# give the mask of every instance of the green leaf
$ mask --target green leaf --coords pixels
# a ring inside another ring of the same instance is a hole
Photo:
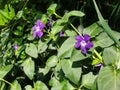
[[[19,11],[18,12],[16,16],[18,20],[19,19],[23,16],[24,11],[23,13],[23,10],[21,10]]]
[[[92,72],[89,73],[82,76],[82,85],[87,88],[90,89],[91,89],[95,86],[97,85],[93,85],[96,83],[94,83],[96,79],[97,76],[93,75]]]
[[[48,47],[47,42],[42,42],[44,41],[39,40],[38,47],[38,52],[40,53],[44,52],[47,48]]]
[[[12,86],[11,86],[10,90],[22,90],[21,86],[20,85],[16,79],[12,84],[14,85]]]
[[[45,68],[39,68],[39,73],[43,73],[43,75],[45,75],[49,72],[50,68],[51,67],[45,66]]]
[[[92,37],[96,37],[99,33],[103,31],[103,30],[98,23],[93,23],[93,24],[87,27],[83,30],[83,33],[86,34],[90,35]]]
[[[98,86],[98,90],[119,90],[120,88],[120,71],[119,70],[115,70],[113,67],[105,66],[107,67],[103,67],[100,71],[98,77],[98,81],[97,82]]]
[[[26,46],[25,52],[32,57],[37,58],[38,56],[38,52],[36,46],[34,44],[30,43],[30,44]]]
[[[72,67],[72,62],[69,60],[62,60],[61,63],[63,72],[64,72],[66,77],[75,84],[78,85],[79,79],[80,81],[81,74],[82,70],[81,72],[81,68],[77,67],[73,68],[75,67]]]
[[[48,90],[47,86],[42,82],[41,81],[37,81],[34,85],[34,90]]]
[[[51,4],[47,10],[47,12],[49,15],[49,16],[53,14],[54,14],[55,10],[57,6],[57,4],[53,3],[55,4]]]
[[[32,80],[34,75],[35,67],[34,60],[33,62],[31,58],[29,58],[25,60],[22,65],[23,66],[23,70],[30,80]]]
[[[10,4],[6,4],[3,10],[0,9],[0,25],[4,25],[8,23],[9,23],[10,19],[11,21],[15,15],[15,13],[14,9]]]
[[[72,52],[70,60],[71,59],[73,61],[78,61],[83,60],[89,57],[91,55],[87,54],[85,56],[82,52],[81,54],[81,51],[74,48]]]
[[[25,85],[25,90],[33,90],[31,85],[27,85],[26,87]]]
[[[115,43],[114,42],[111,38],[110,40],[110,37],[104,32],[103,32],[97,37],[96,38],[96,39],[94,43],[94,47],[100,46],[100,47],[104,48],[109,46]]]
[[[4,78],[9,71],[13,68],[13,65],[9,65],[5,66],[2,66],[0,69],[0,78]]]
[[[53,55],[54,56],[49,57],[47,61],[46,60],[46,65],[49,67],[54,67],[56,65],[58,60],[57,56]]]
[[[84,13],[80,11],[74,11],[76,10],[69,12],[70,13],[65,13],[63,17],[60,19],[56,21],[58,22],[55,23],[51,29],[53,30],[50,32],[54,35],[61,31],[66,23],[68,23],[69,18],[72,16],[76,16],[80,17],[84,16]]]
[[[72,51],[74,48],[75,41],[75,37],[70,37],[65,41],[64,42],[58,51],[58,56],[59,58],[63,58],[70,57],[72,53]]]
[[[51,90],[74,90],[74,87],[66,80],[64,80],[60,82],[54,77],[50,80],[50,83],[49,81],[50,86],[52,86]]]
[[[103,60],[106,65],[112,64],[113,65],[117,63],[119,61],[120,61],[119,57],[120,59],[120,52],[118,48],[114,47],[107,47],[109,48],[105,48],[103,52]]]

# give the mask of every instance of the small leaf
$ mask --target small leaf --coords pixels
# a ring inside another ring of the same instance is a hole
[[[47,42],[43,42],[40,40],[39,39],[38,48],[38,52],[40,53],[44,52],[47,48],[48,47]]]
[[[110,37],[104,32],[103,32],[97,37],[96,38],[96,39],[94,43],[94,47],[100,46],[100,47],[104,48],[109,46],[115,43],[112,41],[114,40],[110,39]]]
[[[30,43],[29,46],[28,44],[25,50],[26,53],[32,57],[37,58],[38,56],[38,52],[36,46],[34,44]]]
[[[63,58],[70,57],[72,53],[72,51],[74,48],[75,41],[75,37],[70,37],[65,41],[64,42],[58,51],[58,56],[59,58]]]
[[[29,58],[25,60],[22,65],[23,66],[23,70],[30,80],[32,80],[34,75],[35,67],[35,65],[31,58]]]
[[[34,85],[34,90],[48,90],[47,86],[42,82],[41,81],[37,81]]]
[[[103,52],[103,60],[106,65],[112,64],[110,65],[114,64],[113,65],[117,63],[119,59],[119,61],[120,61],[119,57],[120,59],[120,51],[115,47],[108,47],[110,48],[105,48]]]
[[[25,90],[33,90],[31,85],[27,85],[26,87],[25,85]]]
[[[95,37],[96,36],[101,32],[103,31],[102,27],[99,27],[101,26],[97,23],[93,23],[93,24],[87,27],[83,30],[83,33],[86,34],[90,35],[91,37]]]
[[[18,11],[18,12],[16,16],[19,20],[23,15],[24,11],[23,13],[23,10],[22,10]]]
[[[92,89],[93,87],[94,85],[95,87],[94,83],[96,79],[96,75],[95,77],[91,72],[82,76],[82,85],[85,85],[83,86],[89,89]]]
[[[47,13],[50,15],[54,14],[55,10],[57,6],[57,4],[51,4],[47,10]]]
[[[20,85],[16,79],[12,84],[14,85],[12,86],[11,86],[10,90],[22,90],[21,86]]]
[[[74,68],[72,66],[72,62],[69,60],[62,60],[61,62],[62,66],[62,69],[65,74],[66,77],[75,84],[76,84],[77,86],[80,79],[82,70],[81,72],[81,68],[78,67]]]
[[[9,71],[13,68],[13,65],[9,65],[5,66],[2,66],[0,69],[0,78],[4,78]]]
[[[54,67],[57,63],[58,59],[57,56],[53,55],[54,56],[49,57],[46,63],[47,66],[50,67]]]
[[[71,55],[71,60],[74,61],[78,61],[83,60],[89,57],[91,55],[87,54],[85,56],[82,52],[81,54],[81,51],[74,48]]]

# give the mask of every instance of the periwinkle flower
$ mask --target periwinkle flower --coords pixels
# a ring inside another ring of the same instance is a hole
[[[61,38],[62,37],[64,36],[64,35],[62,31],[62,29],[59,34]]]
[[[93,47],[93,44],[90,40],[90,36],[87,34],[86,34],[83,36],[77,35],[75,39],[78,41],[75,43],[75,48],[80,48],[82,53],[85,54],[87,53],[87,50]]]
[[[16,50],[18,50],[19,46],[16,44],[12,47]]]
[[[38,36],[40,39],[43,35],[43,31],[42,31],[45,26],[44,23],[43,23],[39,20],[37,20],[36,25],[33,26],[32,29],[34,32],[33,37],[36,38]]]
[[[102,68],[103,66],[103,64],[99,63],[100,64],[96,64],[95,67]]]
[[[49,20],[47,24],[47,25],[49,28],[50,29],[52,25],[52,16],[50,16]]]

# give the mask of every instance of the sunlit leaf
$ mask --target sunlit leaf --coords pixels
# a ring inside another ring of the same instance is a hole
[[[23,66],[23,70],[28,77],[28,78],[32,80],[34,75],[35,67],[34,60],[33,62],[31,58],[29,58],[25,60],[22,65]]]

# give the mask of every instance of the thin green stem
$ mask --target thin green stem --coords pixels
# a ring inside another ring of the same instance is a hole
[[[78,88],[77,90],[81,90],[81,89],[84,85],[85,84],[81,84]]]
[[[55,12],[54,11],[54,15],[58,17],[59,18],[63,18]]]
[[[81,36],[83,35],[76,29],[72,23],[70,23],[71,27]]]
[[[83,35],[76,29],[72,23],[70,23],[71,27],[81,36]],[[55,12],[54,11],[54,15],[58,17],[59,18],[63,18]]]
[[[102,61],[102,58],[100,54],[94,49],[94,52],[98,58]]]
[[[0,80],[10,85],[11,86],[12,86],[14,85],[4,79],[0,78]]]

